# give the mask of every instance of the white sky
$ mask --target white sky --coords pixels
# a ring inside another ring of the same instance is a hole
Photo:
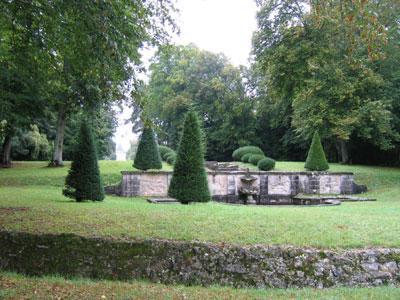
[[[173,39],[174,44],[185,44],[193,43],[202,49],[217,53],[224,53],[231,61],[235,65],[248,65],[248,60],[251,49],[251,42],[252,34],[256,29],[256,14],[257,8],[254,0],[177,0],[177,6],[180,11],[177,22],[180,28],[181,34]],[[123,125],[125,120],[129,118],[130,114],[130,110],[126,109],[119,115],[119,125],[114,139],[117,144],[117,160],[125,160],[125,153],[129,147],[129,141],[135,138],[131,131],[132,124]],[[143,55],[145,60],[149,59],[154,51],[149,51]]]

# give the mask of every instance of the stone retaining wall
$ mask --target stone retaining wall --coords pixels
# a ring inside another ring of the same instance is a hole
[[[370,286],[400,283],[400,249],[372,249],[337,251],[274,246],[250,246],[218,245],[207,243],[154,240],[137,241],[133,240],[112,240],[97,238],[86,238],[73,235],[36,235],[32,234],[0,231],[0,269],[34,275],[60,274],[66,276],[126,280],[144,278],[155,282],[206,285],[218,284],[239,287],[275,287],[279,288],[298,287]]]
[[[300,193],[311,194],[352,194],[354,191],[354,174],[349,172],[274,172],[252,171],[248,173],[256,178],[253,186],[257,187],[260,192],[258,204],[279,204],[290,203],[292,197]],[[167,197],[168,186],[172,177],[172,172],[156,171],[122,171],[122,181],[120,185],[118,194],[122,196],[146,196]],[[246,175],[247,171],[208,171],[208,178],[209,187],[214,200],[235,203],[239,201],[239,188],[241,185],[241,177]]]

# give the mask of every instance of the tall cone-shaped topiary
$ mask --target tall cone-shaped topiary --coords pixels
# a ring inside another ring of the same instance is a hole
[[[174,167],[173,175],[171,181],[168,192],[169,196],[175,198],[183,203],[196,202],[206,202],[210,200],[210,194],[208,186],[207,175],[204,166],[204,146],[202,143],[202,134],[198,118],[195,112],[191,111],[186,115],[182,137],[180,142]]]
[[[162,169],[162,164],[157,142],[156,142],[153,130],[150,125],[145,125],[140,140],[135,157],[133,166],[138,169],[142,170],[155,169]]]
[[[101,201],[104,199],[104,190],[98,166],[96,147],[90,127],[83,121],[81,125],[78,139],[78,143],[74,151],[72,164],[66,179],[63,194],[68,197],[72,198],[79,202],[84,200]]]
[[[306,161],[305,166],[306,169],[312,171],[324,171],[329,169],[329,167],[321,142],[318,132],[316,131],[313,136],[312,142],[310,147]]]

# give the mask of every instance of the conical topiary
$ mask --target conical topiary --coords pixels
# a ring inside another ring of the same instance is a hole
[[[81,125],[78,139],[78,143],[75,149],[71,166],[65,182],[65,187],[62,193],[66,196],[74,199],[79,202],[84,200],[101,201],[104,199],[104,190],[98,166],[96,148],[90,127],[83,121]]]
[[[162,169],[162,164],[160,154],[158,149],[158,145],[156,142],[153,130],[150,125],[146,125],[143,130],[137,150],[133,166],[138,169],[142,170],[155,169]]]
[[[195,112],[189,111],[186,117],[182,136],[178,150],[171,181],[168,192],[169,196],[175,198],[183,203],[196,202],[206,202],[210,200],[210,192],[209,192],[207,176],[204,166],[204,146],[202,143],[202,134],[198,118]]]
[[[313,136],[312,142],[310,147],[306,161],[305,166],[306,169],[312,171],[324,171],[329,169],[329,167],[321,142],[318,132],[316,131]]]

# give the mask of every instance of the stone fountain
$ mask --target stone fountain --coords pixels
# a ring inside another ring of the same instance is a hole
[[[241,177],[240,176],[241,185],[238,190],[240,197],[244,199],[244,204],[257,204],[255,197],[259,196],[259,189],[255,186],[253,186],[253,184],[258,178],[250,174],[249,169],[247,169],[247,174]]]

